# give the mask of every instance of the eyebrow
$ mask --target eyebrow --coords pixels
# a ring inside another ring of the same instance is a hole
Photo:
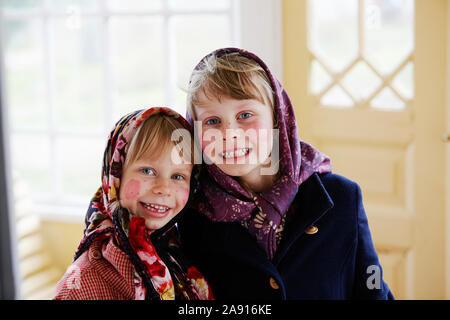
[[[137,160],[133,162],[135,163],[134,164],[142,166],[156,166],[157,161],[152,161],[152,163],[148,162],[150,161],[141,160]],[[172,167],[177,167],[177,170],[191,170],[186,167],[192,165],[192,163],[173,164],[173,161],[172,163]]]
[[[254,109],[256,108],[257,110],[257,107],[253,105],[252,101],[254,101],[259,102],[255,99],[243,99],[245,100],[241,100],[241,102],[235,105],[233,109],[239,109],[243,108],[250,107]],[[196,117],[199,118],[201,114],[202,115],[214,115],[216,114],[208,110],[208,106],[201,106],[195,105],[196,109],[197,107],[196,113]],[[197,112],[200,111],[203,110],[203,112]]]
[[[171,170],[170,168],[171,173],[178,173],[191,174],[193,169],[193,166],[191,169],[192,164],[181,164],[179,165],[172,165]],[[138,167],[151,167],[159,171],[159,169],[156,165],[148,163],[148,162],[139,160],[134,162],[134,165]]]

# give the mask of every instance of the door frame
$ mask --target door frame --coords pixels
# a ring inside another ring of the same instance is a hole
[[[446,272],[446,299],[450,299],[450,141],[447,141],[446,150],[446,169],[446,181],[445,185],[446,191],[446,231],[445,229],[446,238],[445,242],[446,248],[446,258],[445,260],[446,264],[445,268]],[[447,1],[446,20],[447,30],[446,41],[447,58],[446,69],[446,130],[445,135],[450,136],[450,5]]]

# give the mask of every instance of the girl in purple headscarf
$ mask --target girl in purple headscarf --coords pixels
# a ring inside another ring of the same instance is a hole
[[[204,162],[196,180],[197,184],[190,208],[178,225],[185,248],[193,261],[208,280],[217,299],[347,299],[352,298],[375,299],[392,299],[393,295],[382,277],[382,271],[371,237],[361,198],[361,191],[358,184],[331,172],[330,158],[298,138],[297,126],[293,107],[286,92],[261,60],[252,53],[236,48],[227,48],[215,51],[203,58],[193,71],[189,84],[187,120],[195,127],[197,148],[201,149]]]

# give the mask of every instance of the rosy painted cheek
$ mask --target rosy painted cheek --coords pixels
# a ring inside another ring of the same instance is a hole
[[[131,180],[127,182],[127,183],[124,187],[124,193],[125,199],[129,200],[132,199],[136,198],[139,195],[141,187],[140,188],[140,183],[138,180],[132,179]]]
[[[256,161],[259,163],[265,162],[267,158],[270,153],[273,146],[272,139],[272,131],[273,129],[270,124],[264,121],[256,121],[249,123],[245,130],[251,130],[256,132],[256,136],[252,134],[249,142],[256,149],[257,153],[252,153],[252,157],[256,157]]]
[[[273,128],[267,125],[269,124],[262,122],[257,121],[259,122],[255,122],[250,125],[249,125],[248,129],[255,130],[259,139],[262,141],[264,141],[269,140],[272,136],[272,132]],[[260,139],[263,138],[265,139]]]
[[[266,132],[267,132],[268,135],[273,128],[267,125],[265,122],[261,121],[255,121],[251,123],[243,130],[249,130],[247,129],[254,130],[259,134],[261,131]]]
[[[189,196],[189,189],[181,189],[176,191],[177,195],[177,197],[179,200],[180,205],[184,207],[188,200]]]
[[[215,136],[213,136],[206,134],[205,136],[205,133],[202,137],[202,149],[203,153],[209,157],[214,157],[214,153],[215,154],[221,150],[222,150],[222,147],[220,146],[216,146],[215,143],[216,139]]]
[[[202,150],[206,150],[204,149],[212,142],[208,141],[205,141],[205,140],[202,136]]]
[[[201,140],[202,150],[204,151],[212,149],[213,146],[215,141],[216,141],[216,135],[218,135],[220,133],[213,130],[208,130],[210,131],[205,131],[202,136],[202,142]]]

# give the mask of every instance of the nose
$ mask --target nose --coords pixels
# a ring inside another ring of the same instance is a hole
[[[152,192],[155,194],[163,196],[167,196],[171,194],[170,193],[169,179],[163,178],[159,177],[161,178],[157,178],[154,185],[153,184]]]
[[[238,136],[237,131],[238,127],[234,122],[227,120],[229,121],[224,122],[224,124],[222,127],[222,131],[223,141],[234,139],[236,139]]]

